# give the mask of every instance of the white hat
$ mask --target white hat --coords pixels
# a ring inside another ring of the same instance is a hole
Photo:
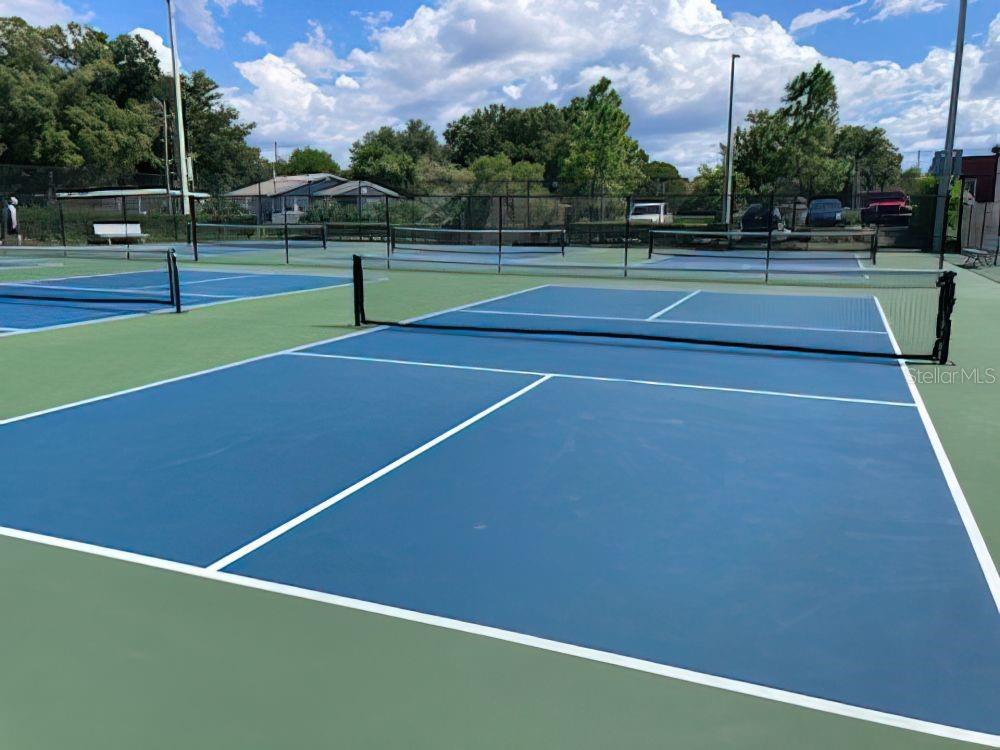
[[[10,199],[10,203],[13,205],[18,205],[18,201],[16,197],[11,197]]]

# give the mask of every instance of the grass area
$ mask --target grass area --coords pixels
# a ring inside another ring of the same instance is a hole
[[[337,746],[355,748],[761,748],[956,748],[963,744],[468,635],[7,538],[0,538],[0,600],[5,601],[0,684],[0,745],[21,748],[252,748]],[[0,339],[0,417],[9,417],[352,332],[350,289],[340,288]],[[1000,518],[992,460],[1000,438],[999,387],[961,373],[1000,367],[1000,338],[991,330],[1000,313],[998,285],[980,276],[961,271],[953,347],[954,367],[916,367],[919,387],[995,558],[1000,547]],[[395,273],[399,316],[445,308],[538,285],[539,278],[488,274]],[[927,256],[893,256],[891,267],[928,267]]]

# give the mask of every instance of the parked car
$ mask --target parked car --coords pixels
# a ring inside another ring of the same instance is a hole
[[[912,217],[912,208],[909,197],[900,191],[866,193],[862,198],[861,220],[865,224],[908,226]]]
[[[785,226],[779,209],[775,207],[771,209],[770,214],[763,204],[756,203],[748,206],[740,220],[741,231],[767,231],[772,230],[783,231]]]
[[[844,212],[842,203],[839,199],[831,198],[823,198],[810,201],[807,216],[807,224],[811,227],[830,227],[842,225],[844,221]]]
[[[629,218],[631,224],[664,225],[669,225],[673,223],[673,215],[668,209],[667,204],[662,202],[645,202],[633,204]]]

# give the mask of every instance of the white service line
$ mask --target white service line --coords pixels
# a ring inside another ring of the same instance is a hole
[[[899,368],[916,406],[926,433],[936,457],[972,546],[997,609],[1000,614],[1000,574],[970,507],[920,393],[908,371],[905,362],[900,359]],[[873,298],[896,354],[902,353],[884,311],[878,299]]]
[[[666,313],[675,308],[700,293],[701,290],[695,290],[678,300],[651,315],[646,318],[647,321],[652,321],[656,320]]]
[[[828,396],[790,392],[781,392],[753,389],[660,381],[562,373],[541,372],[480,366],[464,365],[386,358],[332,354],[303,351],[288,352],[289,355],[416,366],[437,368],[466,370],[518,375],[543,376],[553,378],[618,383],[626,383],[651,386],[676,388],[792,398],[912,408],[914,403],[849,397]]]
[[[82,542],[0,526],[0,536],[187,575],[207,580],[330,605],[395,619],[489,638],[518,645],[695,684],[876,724],[992,747],[1000,748],[1000,736],[922,720],[734,679],[630,657],[521,633],[367,601],[244,576]]]
[[[754,328],[801,331],[827,332],[885,336],[885,331],[869,331],[857,329],[849,329],[797,326],[787,326],[768,324],[753,324],[743,323],[699,321],[679,319],[672,319],[668,320],[614,316],[581,315],[573,314],[539,313],[507,311],[484,309],[461,309],[456,312],[497,315],[592,320],[603,320],[627,322],[647,322],[662,325],[670,325],[674,324],[725,327]],[[538,334],[544,334],[545,330],[539,330]]]
[[[210,570],[219,571],[312,518],[338,502],[348,497],[448,439],[519,398],[550,379],[552,376],[542,376],[525,386],[385,466],[345,489],[216,561],[207,567]]]

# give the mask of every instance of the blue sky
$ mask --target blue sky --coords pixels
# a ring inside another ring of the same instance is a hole
[[[883,126],[912,164],[918,152],[942,147],[958,0],[536,0],[516,3],[485,0],[374,0],[176,0],[180,53],[185,69],[203,68],[225,88],[228,100],[259,125],[253,140],[262,146],[276,140],[286,149],[306,144],[326,148],[344,160],[351,142],[369,129],[419,116],[441,129],[453,117],[494,100],[517,106],[570,100],[603,74],[613,79],[633,120],[633,133],[650,155],[672,161],[690,176],[699,164],[717,159],[717,143],[724,138],[729,52],[741,53],[737,75],[737,112],[776,106],[785,80],[820,61],[834,71],[839,86],[842,122]],[[958,145],[981,153],[1000,139],[1000,1],[970,2]],[[4,10],[39,24],[81,19],[111,34],[139,32],[165,55],[166,19],[164,0],[4,0]]]

